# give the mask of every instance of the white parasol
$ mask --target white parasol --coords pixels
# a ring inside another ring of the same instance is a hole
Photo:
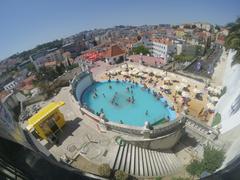
[[[200,93],[202,92],[198,89],[194,88],[193,91],[195,93]]]
[[[181,91],[179,90],[183,89],[179,86],[175,86],[175,90],[177,91]]]
[[[220,99],[218,97],[214,96],[213,96],[210,98],[212,102],[216,102]]]
[[[163,89],[169,89],[169,87],[165,85],[161,86]]]
[[[140,72],[139,71],[138,76],[143,77],[144,73]]]
[[[165,79],[163,80],[167,80],[166,81],[171,79],[167,76],[163,78]]]
[[[128,72],[124,71],[120,73],[125,76],[129,75]]]
[[[190,94],[184,91],[182,92],[182,96],[186,98],[190,97]]]
[[[207,108],[211,110],[214,110],[215,106],[211,103],[207,103]]]
[[[124,64],[120,67],[124,69],[128,67],[127,64]]]

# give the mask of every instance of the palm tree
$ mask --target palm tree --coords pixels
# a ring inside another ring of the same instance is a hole
[[[238,62],[239,64],[240,62],[240,17],[234,22],[236,23],[229,23],[229,28],[230,26],[229,33],[229,34],[226,39],[225,43],[225,47],[228,49],[233,49],[237,51],[236,56],[235,54],[235,59],[234,63]]]

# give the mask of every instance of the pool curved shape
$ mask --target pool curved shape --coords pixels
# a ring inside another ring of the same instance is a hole
[[[114,81],[109,82],[106,81],[102,82],[96,82],[87,88],[86,88],[81,97],[81,103],[85,105],[95,114],[99,114],[102,110],[105,118],[110,121],[135,126],[144,126],[144,124],[147,120],[150,124],[154,124],[164,119],[162,118],[168,119],[171,121],[176,119],[176,112],[171,109],[168,102],[163,98],[158,99],[153,95],[153,91],[145,89],[144,90],[142,85],[137,85],[130,82]],[[131,100],[134,99],[134,102]]]

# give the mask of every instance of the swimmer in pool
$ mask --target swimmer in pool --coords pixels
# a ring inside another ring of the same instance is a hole
[[[148,113],[148,110],[146,110],[145,114],[147,117]]]

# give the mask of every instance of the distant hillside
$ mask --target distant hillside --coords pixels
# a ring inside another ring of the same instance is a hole
[[[15,54],[8,58],[19,58],[23,60],[28,59],[30,55],[37,53],[39,51],[49,49],[55,48],[59,48],[62,47],[63,41],[64,40],[55,40],[53,41],[39,45],[32,49],[26,51],[20,52],[22,53]]]

